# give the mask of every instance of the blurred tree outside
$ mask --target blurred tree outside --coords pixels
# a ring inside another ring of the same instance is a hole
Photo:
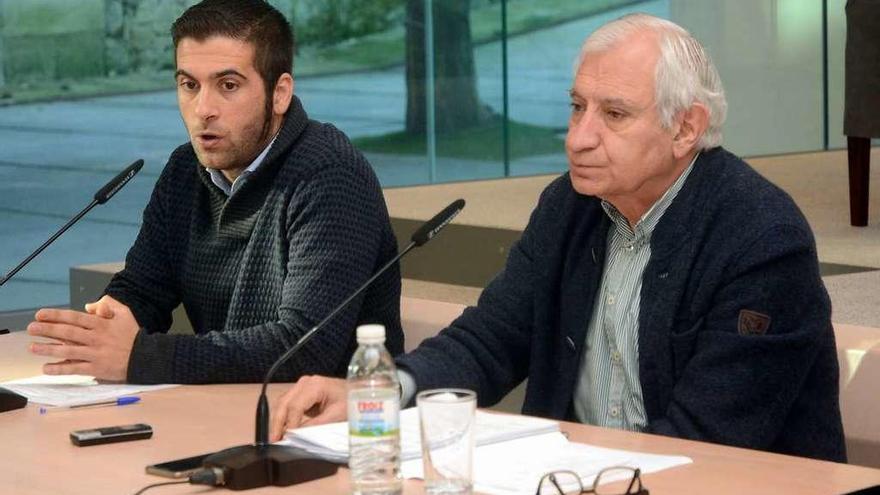
[[[57,98],[173,88],[173,52],[169,31],[172,21],[197,0],[0,0],[0,105]],[[367,150],[407,153],[424,148],[427,115],[424,14],[425,0],[268,0],[291,20],[297,41],[293,76],[305,77],[403,67],[406,87],[406,111],[404,131],[357,141]],[[495,159],[503,120],[479,99],[473,47],[501,39],[501,0],[432,0],[435,127],[441,152],[483,159]],[[508,36],[516,36],[632,3],[636,0],[508,0]],[[546,152],[559,146],[555,130],[514,123],[510,124],[512,155]]]
[[[488,118],[489,114],[478,98],[470,20],[471,0],[437,0],[432,2],[433,29],[435,130],[439,135],[479,125]],[[427,118],[426,81],[425,0],[407,0],[406,11],[406,56],[405,60],[407,97],[405,128],[407,133],[420,136],[425,135]]]

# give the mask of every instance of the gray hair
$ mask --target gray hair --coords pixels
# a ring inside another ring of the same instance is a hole
[[[707,107],[709,115],[708,127],[698,144],[698,149],[703,150],[719,146],[722,142],[722,126],[726,118],[727,104],[723,87],[718,72],[702,45],[685,29],[670,21],[642,13],[627,15],[601,26],[588,37],[582,46],[575,70],[582,64],[587,54],[606,51],[638,31],[648,30],[657,33],[660,38],[660,54],[655,70],[655,97],[661,124],[666,129],[671,128],[675,114],[688,109],[695,102],[699,102]]]

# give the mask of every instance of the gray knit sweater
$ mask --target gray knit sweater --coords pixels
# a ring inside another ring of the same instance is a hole
[[[112,280],[105,292],[129,306],[140,326],[130,358],[127,379],[131,383],[199,383],[260,381],[272,363],[396,253],[397,248],[379,183],[366,160],[337,128],[310,120],[295,97],[284,123],[264,162],[230,198],[213,184],[188,143],[175,150],[156,185],[144,214],[141,230],[126,259],[126,268]],[[400,272],[395,266],[318,333],[274,378],[289,381],[305,374],[343,375],[355,346],[354,327],[361,323],[383,323],[387,329],[387,346],[393,355],[403,350],[403,336],[399,319]],[[182,302],[197,335],[167,334],[173,308]]]

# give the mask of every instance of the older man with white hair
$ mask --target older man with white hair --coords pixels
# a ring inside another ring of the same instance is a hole
[[[616,20],[595,31],[584,43],[571,90],[571,114],[566,144],[570,170],[547,187],[521,238],[512,249],[506,267],[485,289],[476,307],[468,309],[445,330],[409,354],[398,357],[404,401],[410,401],[415,391],[448,386],[477,390],[480,406],[492,405],[528,377],[523,413],[837,461],[846,460],[838,398],[838,370],[828,297],[820,278],[815,243],[809,227],[790,197],[756,173],[745,162],[720,147],[727,104],[719,76],[702,46],[684,29],[669,21],[638,13]],[[301,379],[276,405],[272,433],[278,439],[285,428],[345,418],[345,382],[321,377]]]

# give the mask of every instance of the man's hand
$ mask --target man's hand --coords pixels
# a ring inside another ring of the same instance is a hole
[[[270,441],[278,441],[283,437],[286,430],[303,426],[342,421],[347,418],[347,396],[345,380],[318,376],[303,376],[279,400],[275,406],[271,418]]]
[[[99,300],[95,302],[86,304],[85,309],[88,314],[100,316],[104,318],[113,318],[115,313],[113,308],[120,306],[130,314],[130,312],[127,307],[110,296],[105,295]]]
[[[41,309],[35,314],[35,321],[28,325],[27,330],[30,335],[56,339],[58,343],[33,343],[30,348],[31,352],[38,355],[60,358],[60,361],[45,364],[42,371],[49,375],[60,375],[75,374],[90,375],[102,380],[125,381],[129,358],[139,326],[128,307],[109,296],[104,296],[101,300],[86,306],[87,313],[69,310]]]

